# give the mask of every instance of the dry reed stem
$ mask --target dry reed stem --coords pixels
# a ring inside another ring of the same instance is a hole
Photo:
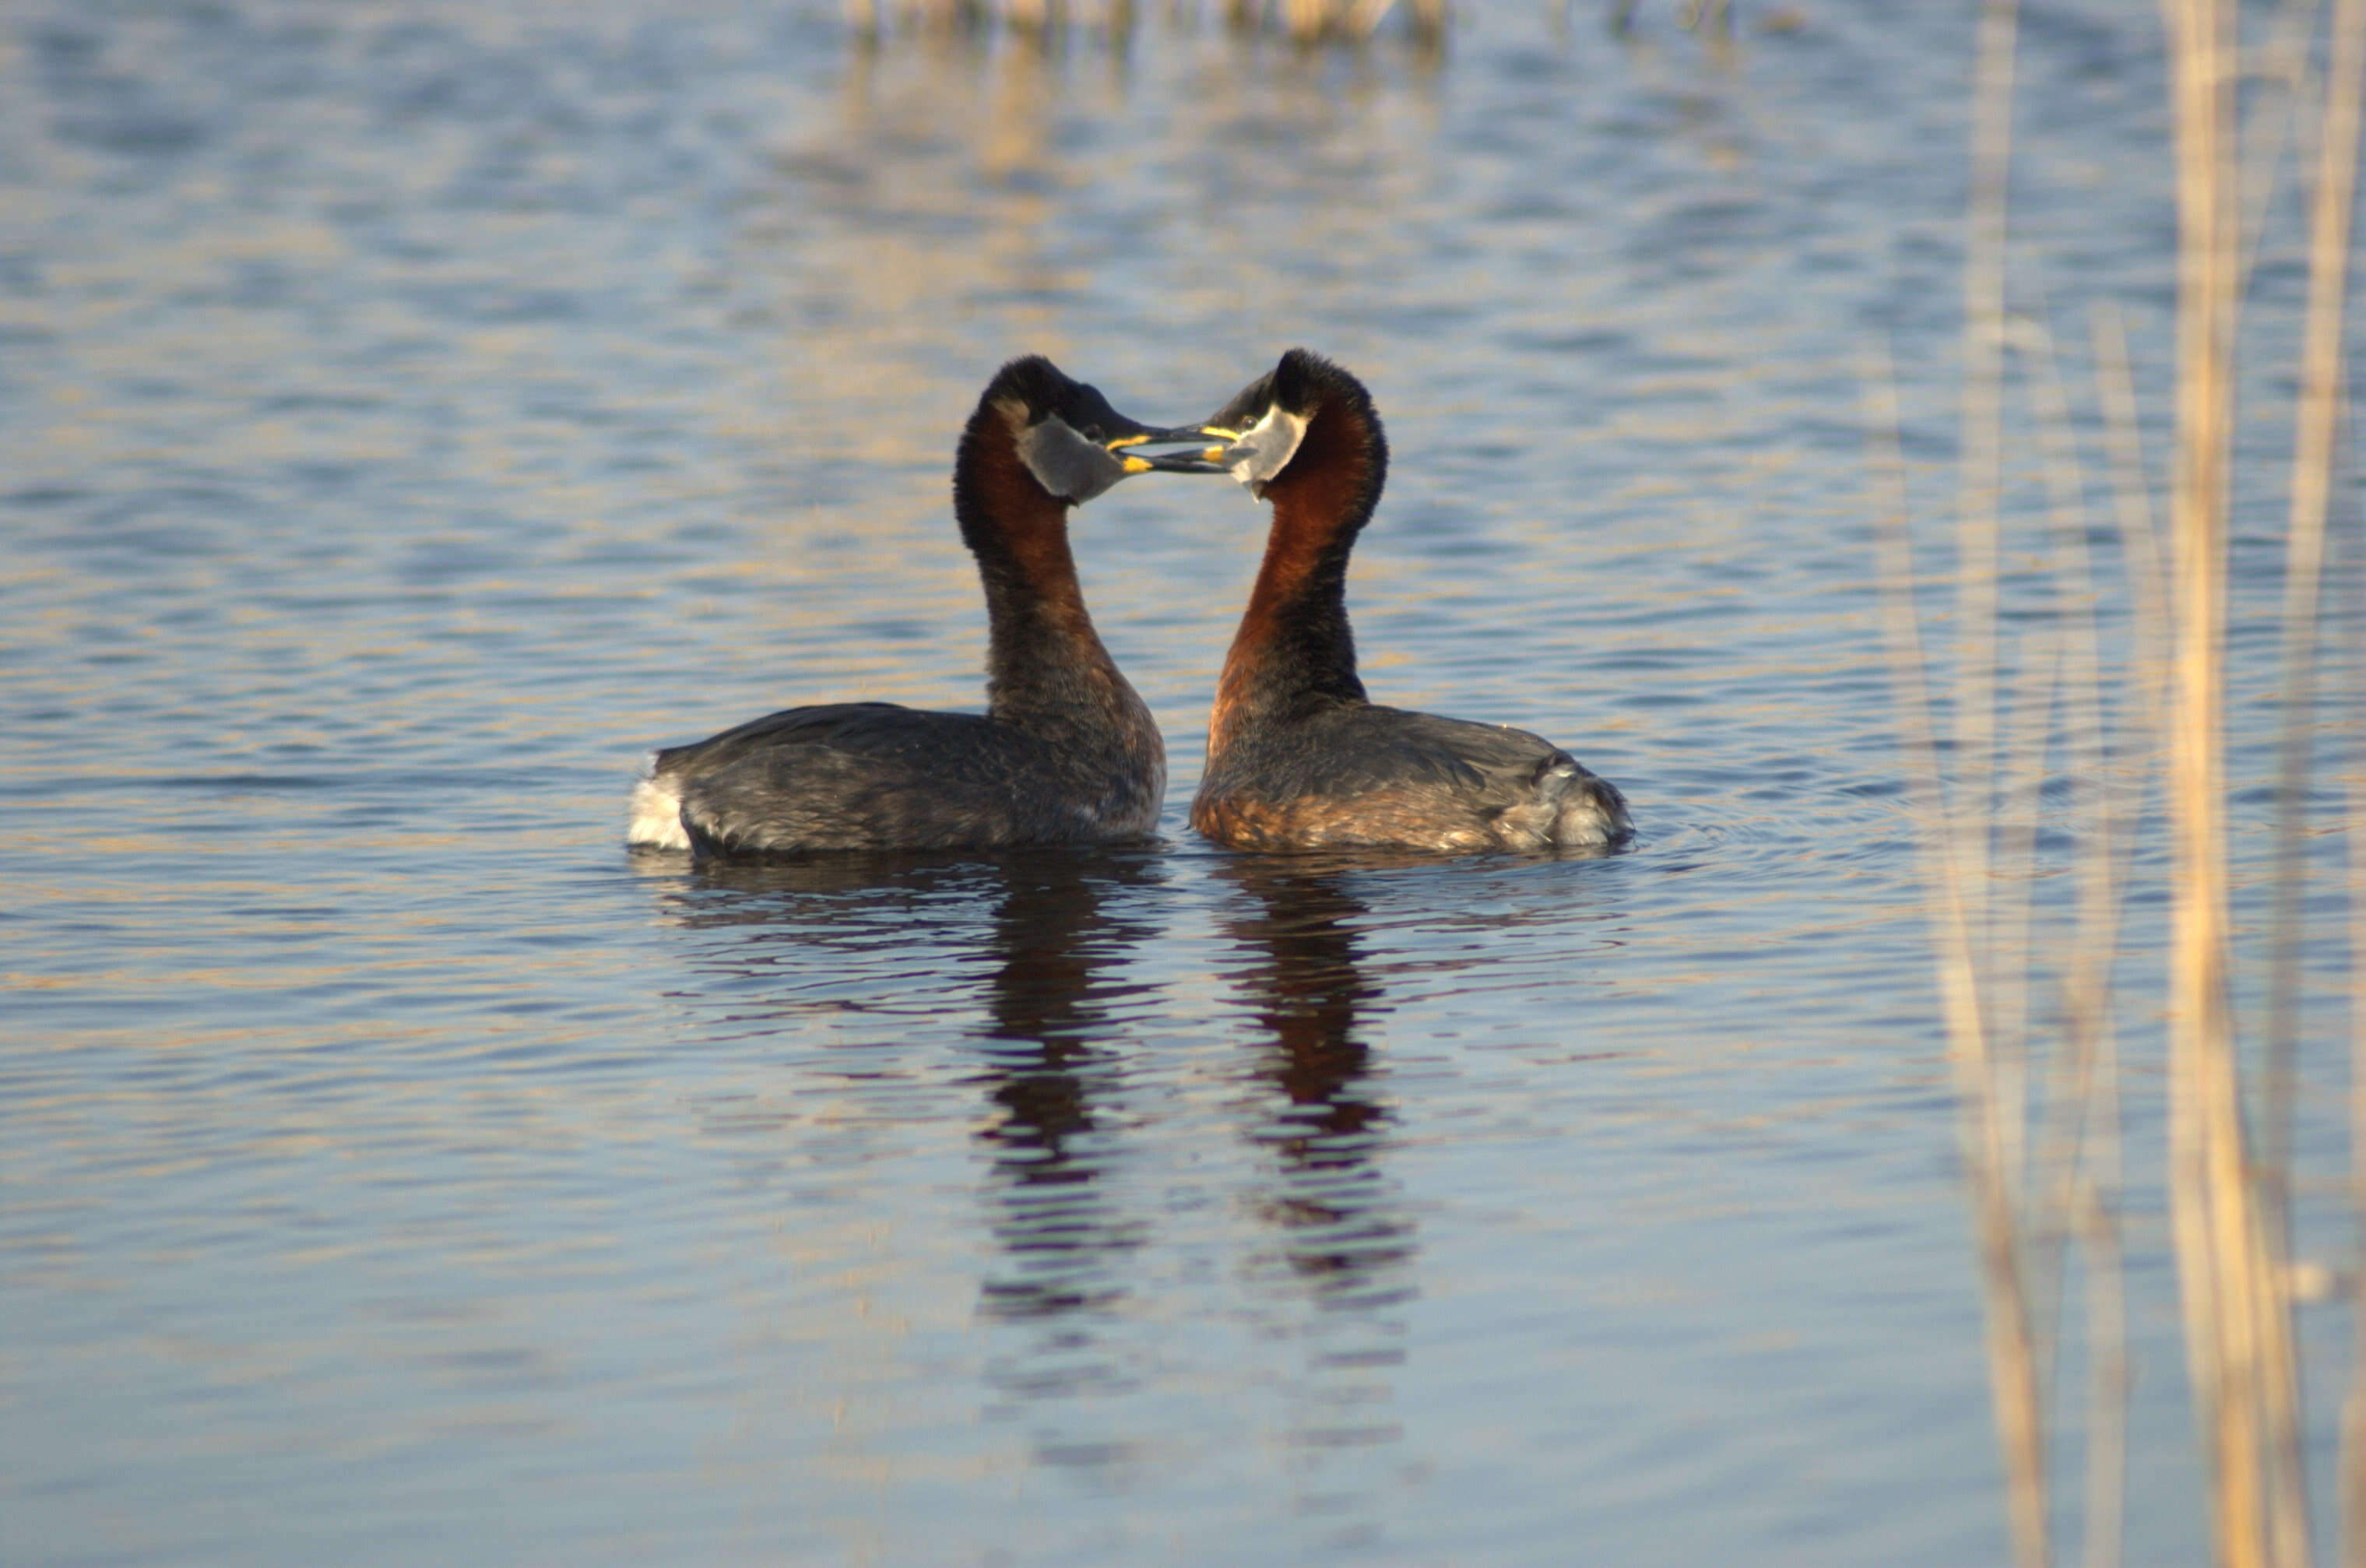
[[[2276,879],[2270,1043],[2269,1169],[2280,1172],[2288,1135],[2299,972],[2299,909],[2305,873],[2301,851],[2315,670],[2318,603],[2342,391],[2341,353],[2360,118],[2360,77],[2366,74],[2366,8],[2356,0],[2339,0],[2336,6],[2311,216],[2310,282],[2298,399],[2285,571],[2276,850]]]
[[[2131,691],[2126,702],[2137,709],[2145,727],[2143,756],[2167,731],[2166,686],[2170,667],[2168,592],[2158,524],[2154,513],[2124,324],[2115,303],[2101,300],[2092,308],[2090,319],[2100,401],[2105,415],[2111,479],[2122,549],[2133,591],[2134,613]]]
[[[2056,662],[2073,777],[2092,780],[2077,941],[2063,982],[2071,1032],[2037,1159],[2052,1213],[2071,1217],[2086,1252],[2094,1372],[2086,1551],[2098,1568],[2118,1557],[2124,1466],[2125,1317],[2117,1245],[2104,1197],[2118,1182],[2117,1101],[2109,1000],[2122,853],[2134,838],[2112,797],[2069,414],[2042,329],[2023,333],[2035,423],[2045,446],[2067,571],[2057,562],[2057,638],[2042,656],[2034,634],[2022,649],[2022,688],[2000,713],[1997,631],[2006,175],[2010,158],[2012,6],[1991,0],[1981,8],[1958,487],[1955,789],[1941,768],[1917,619],[1895,400],[1885,363],[1868,377],[1867,409],[1887,502],[1881,544],[1885,615],[1910,791],[1923,822],[1926,876],[1989,1315],[1989,1360],[2017,1556],[2045,1561],[2045,1522],[2039,1337],[2032,1329],[2034,1260],[2018,1235],[2014,1186],[2025,1083],[2022,1081],[2029,907],[2015,876],[2033,870],[2035,781],[2049,738]],[[2170,982],[2170,1210],[2218,1563],[2303,1568],[2309,1551],[2282,1231],[2246,1155],[2242,1087],[2227,996],[2228,887],[2223,813],[2227,511],[2235,402],[2233,363],[2247,229],[2236,170],[2235,18],[2224,0],[2164,0],[2170,35],[2180,225],[2177,441],[2170,493],[2172,569],[2164,586],[2117,314],[2097,311],[2096,349],[2126,555],[2135,588],[2138,667],[2123,705],[2169,741],[2168,803],[2175,856]],[[2308,668],[2338,400],[2339,277],[2325,259],[2347,254],[2327,218],[2337,198],[2346,215],[2350,168],[2326,152],[2318,184],[2310,345],[2303,423],[2315,478],[2296,480],[2287,668]],[[2366,1370],[2349,1412],[2351,1455],[2344,1484],[2354,1529],[2366,1508]],[[2328,80],[2354,100],[2366,66],[2340,20]],[[2366,1021],[2357,1046],[2359,1147],[2366,1150]],[[2356,122],[2328,107],[2326,140],[2355,152]],[[2366,1369],[2366,1300],[2360,1300],[2360,1366]],[[2312,536],[2297,508],[2319,508]],[[2366,788],[2353,806],[2366,836]]]
[[[2361,1258],[2366,1259],[2366,739],[2352,739],[2347,807],[2350,931],[2350,1087],[2351,1191],[2357,1238]],[[2342,1410],[2339,1491],[2342,1562],[2354,1564],[2366,1560],[2366,1261],[2354,1265],[2351,1283],[2352,1355],[2350,1385]],[[2366,671],[2352,674],[2354,682],[2366,686]]]
[[[2303,841],[2315,671],[2318,604],[2342,389],[2343,321],[2359,131],[2360,77],[2366,76],[2366,4],[2339,0],[2335,6],[2311,214],[2310,282],[2295,430],[2285,582],[2271,984],[2274,1011],[2270,1032],[2268,1145],[2262,1179],[2271,1185],[2267,1217],[2271,1237],[2270,1260],[2281,1265],[2287,1250],[2286,1167],[2294,1080],[2300,964],[2300,908],[2305,873]],[[2289,1433],[2286,1451],[2278,1453],[2279,1515],[2304,1510],[2298,1447],[2298,1393],[2295,1368],[2270,1386],[2279,1438]]]
[[[2308,763],[2304,720],[2315,681],[2316,608],[2343,397],[2344,312],[2360,127],[2361,82],[2366,82],[2366,0],[2335,0],[2311,217],[2310,282],[2296,426],[2288,539],[2283,683],[2285,724],[2280,760],[2278,854],[2278,977],[2297,988],[2302,812],[2300,795]],[[2366,1356],[2360,1357],[2345,1416],[2341,1492],[2348,1561],[2361,1560],[2360,1507],[2366,1501],[2366,1446],[2358,1428],[2366,1397]],[[2353,1176],[2366,1175],[2366,1033],[2358,1021],[2366,996],[2353,999]],[[2361,839],[2354,795],[2350,841],[2352,912],[2366,935],[2357,869]],[[2366,1292],[2353,1308],[2360,1349],[2366,1351]],[[2366,1183],[2355,1189],[2366,1205]]]
[[[2311,220],[2310,278],[2298,401],[2284,582],[2273,907],[2270,923],[2267,1087],[2260,1161],[2264,1179],[2278,1184],[2270,1205],[2270,1220],[2284,1229],[2288,1200],[2281,1183],[2286,1172],[2293,1094],[2300,973],[2300,907],[2307,871],[2302,852],[2317,652],[2318,604],[2341,378],[2339,358],[2347,284],[2347,254],[2357,147],[2358,75],[2366,66],[2346,51],[2343,6],[2336,5],[2327,81],[2315,141],[2317,161]],[[2292,76],[2296,107],[2318,101],[2309,89],[2305,30],[2301,30]]]
[[[1989,958],[1987,825],[1992,789],[1997,669],[1998,538],[2006,231],[2017,28],[2016,0],[1982,0],[1977,28],[1972,150],[1972,187],[1967,221],[1957,510],[1957,666],[1954,683],[1956,788],[1965,802],[1953,816],[1960,829],[1955,853],[1966,884],[1973,963],[1985,972]]]
[[[2171,1195],[2188,1339],[2213,1487],[2217,1561],[2230,1568],[2267,1562],[2300,1568],[2306,1561],[2305,1509],[2292,1506],[2299,1492],[2288,1314],[2272,1230],[2263,1223],[2245,1149],[2240,1078],[2226,992],[2227,880],[2223,826],[2225,560],[2240,230],[2232,136],[2235,70],[2233,11],[2221,0],[2168,0],[2180,214],[2178,441],[2172,495],[2177,659],[2169,767],[2176,873],[2171,971]]]
[[[1876,503],[1884,617],[1910,795],[1916,815],[1958,1108],[1959,1141],[1972,1198],[1986,1314],[1991,1393],[2004,1463],[2015,1558],[2025,1568],[2040,1568],[2047,1561],[2045,1471],[2040,1386],[2022,1250],[2016,1229],[1971,936],[1971,905],[1957,852],[1966,837],[1951,824],[1947,789],[1940,768],[1915,602],[1913,564],[1894,383],[1887,355],[1872,355],[1864,370],[1865,413]]]
[[[2214,1175],[2241,1188],[2241,1170],[2213,1170],[2212,1101],[2234,1097],[2217,1070],[2230,1051],[2222,978],[2224,888],[2216,809],[2218,616],[2224,453],[2230,378],[2225,362],[2230,335],[2220,318],[2232,310],[2223,235],[2224,20],[2210,0],[2164,0],[2169,12],[2180,217],[2179,444],[2173,493],[2177,700],[2173,714],[2171,807],[2178,846],[2171,986],[2171,1219],[2184,1291],[2188,1349],[2213,1495],[2214,1558],[2225,1568],[2249,1568],[2264,1560],[2256,1437],[2247,1406],[2226,1386],[2248,1358],[2230,1325],[2243,1321],[2214,1263],[2228,1247],[2227,1222],[2213,1201]]]
[[[2087,534],[2085,494],[2071,408],[2050,333],[2037,316],[2011,321],[2008,343],[2020,359],[2049,492],[2056,552],[2053,563],[2065,760],[2080,895],[2061,980],[2067,1039],[2054,1055],[2034,1174],[2047,1190],[2035,1206],[2050,1246],[2033,1254],[2031,1295],[2043,1303],[2039,1322],[2057,1317],[2064,1233],[2077,1235],[2085,1261],[2090,1370],[2086,1467],[2086,1561],[2097,1568],[2119,1562],[2124,1491],[2127,1373],[2125,1311],[2117,1236],[2106,1199],[2119,1185],[2117,1066],[2110,1009],[2123,863],[2134,842],[2117,806],[2101,699],[2102,671]]]
[[[2100,656],[2092,613],[2083,491],[2068,400],[2056,364],[2052,336],[2039,318],[2015,318],[2008,323],[2008,344],[2024,367],[2024,381],[2051,501],[2056,552],[2049,564],[2055,589],[2052,628],[2061,667],[2057,680],[2073,829],[2089,850],[2079,857],[2082,901],[2070,935],[2063,987],[2071,1029],[2069,1049],[2055,1053],[2034,1156],[2034,1172],[2051,1194],[2040,1202],[2049,1241],[2067,1232],[2085,1118],[2089,1035],[2079,1010],[2083,987],[2100,977],[2106,993],[2116,910],[2092,907],[2095,878],[2089,864],[2100,857],[2103,889],[2109,893],[2116,841],[2110,818],[2107,761],[2100,707]],[[2042,730],[2011,754],[2023,756],[2042,785],[2049,730]],[[2052,1281],[2038,1292],[2051,1320]],[[2034,798],[2029,829],[2034,834],[2041,803]],[[2078,811],[2083,804],[2094,820],[2081,826]],[[2030,966],[2025,952],[2017,960],[2023,970]]]
[[[2045,1214],[2029,1215],[2029,1180],[2033,1144],[2027,1124],[2033,1073],[2029,1021],[2036,846],[2047,760],[2065,661],[2058,621],[2041,619],[2019,638],[2012,668],[2020,672],[2014,699],[2002,714],[2003,728],[1997,765],[2000,787],[1991,830],[1989,971],[1983,976],[1991,1043],[1991,1090],[1998,1106],[2000,1146],[2016,1210],[2043,1235],[2054,1228]],[[2046,1368],[2045,1336],[2038,1337],[2041,1376]]]
[[[2008,800],[2026,800],[2025,815],[2000,801],[2000,940],[1990,982],[1997,998],[1993,1032],[2024,1070],[2031,1057],[2028,1016],[2032,961],[2029,942],[2036,872],[2035,856],[2054,712],[2058,703],[2067,747],[2087,740],[2099,758],[2102,751],[2094,688],[2100,678],[2086,560],[2084,502],[2068,400],[2055,365],[2051,334],[2038,317],[2008,316],[2001,325],[2005,343],[2023,367],[2023,382],[2050,497],[2055,547],[2046,563],[2055,602],[2041,639],[2035,632],[2023,639],[2023,681],[2044,667],[2047,682],[2021,699],[2021,719],[2000,757],[2000,767],[2019,765]],[[2075,1049],[2057,1054],[2045,1104],[2047,1127],[2033,1144],[2034,1177],[2054,1191],[2056,1201],[2039,1201],[2036,1219],[2042,1233],[2052,1242],[2067,1229],[2067,1184],[2076,1167],[2078,1117],[2061,1114],[2078,1106],[2059,1068],[2078,1062]],[[2039,1299],[2049,1303],[2042,1320],[2053,1321],[2050,1263]],[[2091,940],[2083,922],[2071,937],[2074,953]],[[2091,730],[2079,731],[2076,715],[2094,715]],[[2068,775],[2079,777],[2075,757]]]
[[[1866,378],[1876,477],[1889,493],[1881,534],[1885,619],[1910,782],[1922,821],[1926,889],[1939,960],[1962,1148],[1980,1258],[1991,1394],[2007,1483],[2009,1518],[2016,1559],[2025,1568],[2042,1568],[2049,1556],[2041,1355],[2031,1315],[2027,1268],[2014,1197],[2025,1093],[1999,1049],[1993,998],[1985,991],[1996,954],[1989,876],[1996,796],[1998,573],[2006,223],[2017,27],[2015,0],[1983,0],[1978,18],[1972,152],[1973,187],[1967,223],[1956,536],[1957,657],[1954,685],[1955,787],[1952,793],[1939,760],[1914,598],[1914,573],[1893,381],[1885,357]]]
[[[1685,0],[1679,7],[1677,19],[1681,28],[1687,31],[1698,31],[1706,22],[1713,33],[1720,35],[1730,34],[1731,18],[1729,0]]]
[[[2089,1346],[2091,1363],[2084,1560],[2091,1568],[2115,1568],[2121,1563],[2125,1503],[2127,1408],[2131,1379],[2126,1343],[2127,1323],[2123,1269],[2116,1224],[2099,1192],[2117,1189],[2118,1174],[2116,1054],[2107,1029],[2098,1056],[2098,1110],[2109,1111],[2110,1136],[2108,1163],[2097,1156],[2096,1173],[2084,1191],[2078,1226],[2088,1262]]]
[[[2180,858],[2177,951],[2172,962],[2172,1221],[2186,1296],[2189,1358],[2213,1479],[2236,1472],[2234,1450],[2250,1446],[2248,1428],[2231,1442],[2218,1409],[2225,1355],[2217,1279],[2213,1270],[2206,1142],[2197,1091],[2203,1069],[2202,1037],[2219,1010],[2216,929],[2205,923],[2214,910],[2193,897],[2208,888],[2202,874],[2187,874],[2189,864],[2208,862],[2215,792],[2206,769],[2215,690],[2186,671],[2212,670],[2217,644],[2203,641],[2196,657],[2186,647],[2205,631],[2211,617],[2209,557],[2215,543],[2216,510],[2208,504],[2212,474],[2193,471],[2214,437],[2223,440],[2224,410],[2195,395],[2216,367],[2206,265],[2215,239],[2209,216],[2217,149],[2214,137],[2191,151],[2184,145],[2219,124],[2217,62],[2206,28],[2191,14],[2203,0],[2169,0],[2180,170],[2180,450],[2176,485],[2179,702],[2174,721],[2177,772],[2173,791]],[[2256,1487],[2230,1490],[2218,1479],[2214,1505],[2216,1561],[2226,1568],[2241,1568],[2260,1559]],[[2192,601],[2196,582],[2203,587],[2199,619]],[[2201,684],[2199,703],[2186,687]],[[2184,35],[2204,32],[2199,43]]]
[[[2117,1235],[2106,1198],[2119,1187],[2119,1115],[2116,1052],[2110,1009],[2112,966],[2117,949],[2122,862],[2134,843],[2117,807],[2101,697],[2102,676],[2084,494],[2070,404],[2051,337],[2041,319],[2019,322],[2012,344],[2024,361],[2034,419],[2044,455],[2058,545],[2056,614],[2062,630],[2064,726],[2067,770],[2082,850],[2076,858],[2080,897],[2061,985],[2067,1039],[2056,1055],[2056,1087],[2048,1092],[2046,1134],[2040,1138],[2039,1170],[2056,1190],[2045,1212],[2060,1216],[2079,1238],[2085,1262],[2090,1380],[2086,1463],[2086,1560],[2091,1568],[2112,1568],[2120,1559],[2124,1495],[2127,1371],[2125,1310]]]
[[[2271,90],[2258,94],[2242,129],[2239,184],[2243,211],[2237,289],[2247,288],[2262,243],[2287,145],[2294,127],[2310,114],[2309,46],[2318,7],[2315,0],[2282,0],[2268,42],[2257,51],[2258,63],[2247,75],[2271,85]]]

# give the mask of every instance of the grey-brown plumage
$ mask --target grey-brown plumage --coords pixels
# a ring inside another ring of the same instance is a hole
[[[1127,686],[1110,694],[1104,722],[1063,739],[1035,732],[1000,716],[918,710],[878,703],[817,705],[771,715],[698,743],[659,753],[655,776],[678,780],[679,814],[692,846],[702,852],[738,855],[854,848],[937,849],[1106,841],[1147,834],[1155,826],[1165,782],[1163,748],[1147,709]]]
[[[930,712],[874,702],[800,707],[765,716],[696,743],[659,751],[635,794],[628,842],[713,855],[758,856],[831,850],[987,848],[1123,840],[1155,829],[1166,784],[1164,748],[1151,714],[1102,646],[1084,605],[1066,535],[1065,512],[1131,473],[1163,468],[1205,472],[1203,464],[1119,455],[1112,447],[1179,437],[1119,416],[1093,388],[1071,381],[1044,358],[1029,356],[1004,367],[984,393],[959,445],[953,483],[954,512],[979,568],[989,615],[988,701],[985,714]]]
[[[1233,847],[1270,852],[1362,845],[1441,852],[1530,851],[1608,845],[1631,830],[1619,791],[1533,733],[1371,705],[1358,678],[1344,591],[1354,539],[1373,513],[1385,479],[1388,446],[1366,389],[1343,368],[1298,348],[1207,423],[1206,429],[1233,442],[1221,459],[1274,509],[1266,557],[1222,675],[1211,719],[1208,768],[1191,810],[1195,829]]]

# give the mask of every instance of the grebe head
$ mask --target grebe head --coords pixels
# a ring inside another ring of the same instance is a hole
[[[1168,429],[1151,427],[1117,412],[1095,387],[1072,380],[1045,357],[1031,355],[1006,364],[986,389],[973,424],[993,412],[1006,422],[1020,459],[1037,482],[1053,499],[1075,505],[1091,500],[1132,474],[1153,471],[1208,473],[1222,471],[1197,455],[1144,455],[1129,449],[1146,445],[1204,444],[1207,437],[1198,428]]]
[[[1273,370],[1250,384],[1200,427],[1204,434],[1222,438],[1227,446],[1208,448],[1200,457],[1230,472],[1259,499],[1297,456],[1312,424],[1329,408],[1355,416],[1365,428],[1369,455],[1385,463],[1385,452],[1369,394],[1360,381],[1338,365],[1307,350],[1294,347],[1285,352]]]

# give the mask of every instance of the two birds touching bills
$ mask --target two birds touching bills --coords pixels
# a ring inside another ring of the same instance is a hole
[[[789,708],[655,755],[631,802],[629,843],[734,859],[847,850],[991,849],[1136,840],[1155,831],[1166,784],[1165,748],[1151,714],[1099,641],[1083,600],[1066,531],[1067,513],[1136,472],[1230,473],[1273,509],[1264,560],[1222,672],[1210,721],[1208,764],[1189,816],[1194,829],[1228,847],[1267,852],[1362,847],[1448,853],[1605,847],[1631,830],[1621,793],[1548,741],[1526,731],[1373,705],[1359,680],[1345,597],[1349,554],[1382,493],[1389,454],[1369,390],[1341,366],[1294,348],[1202,424],[1158,430],[1133,420],[1038,355],[1006,364],[986,387],[959,441],[952,484],[954,513],[982,577],[989,620],[986,713],[927,712],[875,702]]]

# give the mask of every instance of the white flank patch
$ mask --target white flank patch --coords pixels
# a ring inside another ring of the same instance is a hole
[[[631,797],[627,834],[627,844],[673,850],[687,850],[692,846],[680,818],[681,800],[671,782],[650,777],[637,781]]]

